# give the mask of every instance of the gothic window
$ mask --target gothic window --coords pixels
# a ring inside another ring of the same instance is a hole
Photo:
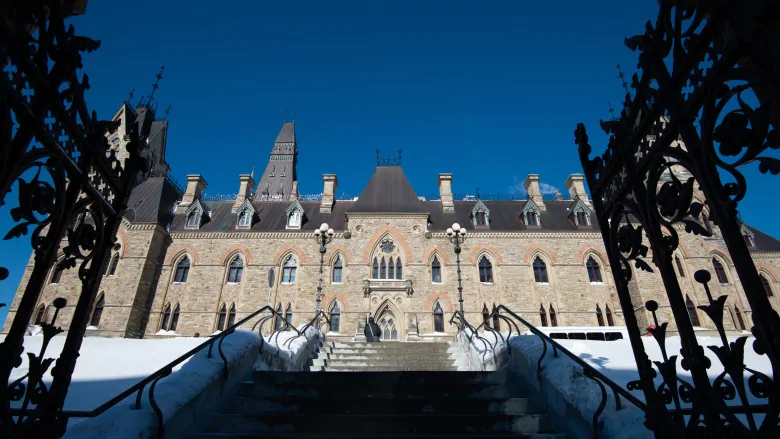
[[[400,257],[398,257],[396,261],[396,280],[400,280],[403,278],[402,273],[402,265]]]
[[[493,279],[492,264],[484,254],[480,259],[478,264],[479,268],[479,277],[481,283],[492,283]]]
[[[288,305],[285,311],[285,315],[284,318],[288,325],[292,327],[293,315],[293,310],[291,304],[288,304]]]
[[[276,309],[275,328],[276,331],[280,330],[284,327],[283,312],[282,304],[280,303],[279,303]]]
[[[118,252],[114,252],[111,258],[108,269],[106,274],[107,276],[111,276],[115,275],[117,267],[119,260],[119,254]]]
[[[180,311],[180,307],[177,303],[172,314],[169,329],[169,331],[176,331],[179,318]]]
[[[490,328],[490,321],[489,312],[486,306],[486,304],[483,304],[482,315],[483,323],[485,327],[486,328]]]
[[[386,261],[384,257],[381,258],[380,267],[380,278],[383,279],[387,279],[387,268]]]
[[[238,228],[247,228],[251,227],[252,223],[252,218],[253,214],[251,210],[247,209],[240,211],[238,219]]]
[[[234,303],[232,303],[230,309],[228,316],[227,328],[231,327],[235,324],[236,312],[236,308]]]
[[[596,310],[596,314],[598,325],[598,326],[602,327],[605,326],[604,321],[603,315],[601,309],[599,305],[597,303]]]
[[[187,216],[186,228],[199,228],[201,220],[202,213],[199,211],[191,211]]]
[[[40,325],[44,322],[45,310],[46,309],[45,304],[41,304],[38,308],[38,309],[35,315],[34,325]]]
[[[573,223],[578,227],[586,227],[591,225],[591,219],[590,221],[591,211],[580,198],[575,198],[574,202],[568,207],[571,211],[570,218]]]
[[[526,225],[533,226],[538,226],[539,224],[538,214],[534,211],[530,211],[526,212]]]
[[[494,313],[492,318],[493,322],[492,322],[494,330],[499,331],[500,329],[500,321],[495,303],[493,303],[493,311]]]
[[[685,273],[683,268],[682,263],[679,257],[680,256],[675,256],[675,261],[677,268],[680,277],[683,278],[685,277]]]
[[[340,326],[340,309],[337,302],[334,302],[333,306],[330,312],[330,331],[338,333]]]
[[[96,302],[94,307],[90,321],[90,326],[97,327],[99,326],[102,315],[105,302],[103,293],[101,293]]]
[[[725,268],[717,258],[713,257],[712,260],[713,267],[715,271],[718,281],[722,284],[728,284],[728,279],[726,275]]]
[[[615,326],[614,320],[613,319],[613,315],[610,308],[608,304],[606,305],[605,306],[606,312],[607,322],[609,326]]]
[[[541,258],[541,257],[537,255],[533,262],[533,266],[534,278],[536,283],[548,283],[548,275],[546,266],[545,262]]]
[[[540,211],[538,207],[533,201],[529,200],[526,203],[521,214],[521,218],[526,226],[533,227],[540,226]]]
[[[298,211],[293,211],[295,212],[291,212],[288,218],[288,227],[291,228],[300,228],[301,224],[301,213]]]
[[[437,301],[433,312],[434,322],[434,332],[444,332],[444,314],[439,302]]]
[[[434,283],[441,283],[441,265],[439,261],[437,256],[435,256],[431,264],[431,281]]]
[[[543,327],[547,327],[548,325],[547,314],[543,306],[544,305],[540,305],[540,309],[539,311],[541,322],[541,326]]]
[[[334,262],[332,269],[332,283],[342,283],[342,275],[343,267],[340,255],[339,255]]]
[[[51,279],[50,284],[57,284],[59,283],[64,269],[59,263],[55,263],[54,270]]]
[[[164,307],[160,329],[161,330],[167,330],[170,321],[171,313],[171,304],[169,303]]]
[[[773,292],[770,283],[768,279],[765,275],[761,274],[760,276],[762,285],[767,296],[771,297],[773,296]]]
[[[377,258],[376,257],[373,259],[372,272],[372,279],[379,279],[379,267]]]
[[[243,266],[243,261],[240,256],[236,256],[230,264],[229,271],[228,279],[228,283],[240,283],[242,278]]]
[[[748,229],[743,223],[741,226],[741,231],[743,238],[745,242],[748,247],[755,247],[755,240],[753,232]]]
[[[386,316],[381,319],[379,324],[381,331],[381,340],[398,340],[398,332],[393,318],[389,316]]]
[[[580,211],[576,212],[576,217],[577,225],[588,225],[589,221],[587,213],[583,211]]]
[[[740,308],[734,307],[737,320],[739,327],[740,330],[745,331],[746,329],[742,314],[739,309]]]
[[[287,229],[300,229],[302,225],[303,221],[304,211],[298,200],[294,200],[286,209],[287,221]],[[282,188],[280,185],[280,190],[279,194],[282,194]]]
[[[475,220],[477,226],[482,226],[487,225],[486,213],[480,211],[475,213]]]
[[[489,218],[490,212],[488,208],[479,199],[473,208],[471,213],[473,225],[477,228],[487,228],[489,225]]]
[[[218,317],[217,330],[221,331],[225,329],[225,325],[227,316],[227,311],[226,304],[224,303],[220,306]]]
[[[591,255],[587,260],[586,264],[589,280],[592,283],[602,283],[602,278],[599,264],[596,261]]]
[[[551,303],[550,306],[550,318],[551,326],[553,327],[557,327],[558,325],[556,312]]]
[[[697,314],[695,305],[686,294],[686,306],[692,326],[700,326],[700,322]]]
[[[371,270],[371,279],[394,280],[403,280],[403,268],[402,261],[395,244],[391,238],[383,238],[375,250],[375,255],[373,259]]]
[[[297,265],[296,260],[291,256],[289,256],[283,266],[282,283],[285,284],[294,284],[296,279],[296,275]]]
[[[395,264],[393,258],[389,258],[388,269],[388,279],[395,279]]]
[[[189,258],[186,256],[180,260],[177,265],[174,278],[174,283],[186,283],[188,278],[188,274],[190,269],[190,263]]]

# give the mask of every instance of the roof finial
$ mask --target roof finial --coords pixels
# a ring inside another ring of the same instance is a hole
[[[617,64],[618,74],[617,76],[621,79],[622,85],[627,95],[628,93],[629,95],[629,90],[627,81],[625,79],[625,74],[623,73],[619,64]]]
[[[167,119],[168,118],[171,111],[172,105],[173,104],[169,104],[169,105],[166,110],[165,110],[163,119]]]
[[[162,78],[162,74],[164,70],[164,65],[162,65],[159,73],[155,76],[156,80],[152,87],[152,91],[148,99],[147,104],[147,105],[151,105],[152,102],[154,98],[154,95],[156,91],[159,87],[159,83]]]
[[[134,95],[134,93],[135,89],[133,88],[129,94],[127,100],[125,101],[129,104],[131,102]]]

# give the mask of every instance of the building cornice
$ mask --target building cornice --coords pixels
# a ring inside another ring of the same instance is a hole
[[[392,212],[374,213],[347,212],[346,214],[347,218],[354,217],[354,218],[377,219],[419,219],[426,220],[430,217],[430,213],[390,213]]]
[[[300,231],[257,232],[245,231],[211,232],[181,231],[175,232],[170,232],[171,239],[212,239],[227,238],[266,239],[311,239],[314,235],[313,230],[302,230]],[[345,232],[336,232],[333,238],[342,238],[346,239]]]
[[[778,252],[757,252],[755,253],[751,252],[751,257],[754,259],[763,259],[780,258],[780,253]]]
[[[510,231],[496,232],[488,231],[469,231],[466,237],[503,238],[585,238],[600,238],[603,236],[598,232],[544,232]],[[445,232],[430,232],[430,239],[443,239],[448,238]]]

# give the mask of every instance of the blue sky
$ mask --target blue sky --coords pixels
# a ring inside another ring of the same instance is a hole
[[[561,189],[568,174],[581,172],[573,132],[578,121],[587,124],[593,147],[599,150],[607,143],[597,121],[610,117],[608,102],[618,109],[623,93],[615,65],[620,64],[628,75],[635,70],[636,56],[623,45],[623,38],[643,32],[645,20],[656,18],[656,0],[579,2],[368,1],[352,2],[292,1],[283,2],[138,0],[133,2],[90,1],[86,15],[72,20],[78,34],[102,40],[102,49],[83,58],[92,85],[87,101],[100,117],[110,119],[132,88],[136,97],[148,94],[161,64],[166,68],[156,96],[161,110],[172,104],[167,155],[175,176],[183,183],[188,173],[201,173],[208,182],[208,193],[236,193],[239,174],[263,169],[286,110],[295,109],[299,147],[298,183],[302,194],[322,191],[322,173],[336,173],[340,192],[358,194],[374,170],[376,148],[387,154],[403,148],[403,168],[419,195],[435,195],[438,172],[454,173],[454,192],[508,192],[530,173],[540,173],[542,182]],[[746,221],[775,236],[780,236],[777,213],[772,179],[752,169],[746,173],[752,184],[741,210]],[[10,304],[29,254],[29,239],[0,242],[0,265],[10,268],[11,276],[0,284],[0,301]],[[0,211],[0,230],[13,227],[7,212],[16,202],[12,197]]]

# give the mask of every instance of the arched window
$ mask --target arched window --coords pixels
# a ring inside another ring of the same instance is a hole
[[[604,326],[604,320],[600,306],[597,303],[596,310],[596,314],[598,325],[599,326],[601,327]]]
[[[490,321],[489,312],[486,306],[487,305],[483,303],[482,315],[484,327],[486,328],[490,328]]]
[[[275,328],[275,330],[280,330],[284,327],[283,312],[282,304],[280,303],[279,303],[276,309]]]
[[[492,283],[493,281],[492,265],[488,258],[484,254],[480,259],[478,264],[479,268],[479,274],[480,282],[485,283]]]
[[[393,258],[389,258],[388,269],[388,279],[395,279],[395,264]]]
[[[607,322],[609,326],[615,326],[614,320],[613,319],[613,315],[610,308],[608,304],[606,305],[605,306],[606,312]]]
[[[396,259],[396,280],[401,280],[403,279],[402,272],[402,265],[400,257]]]
[[[525,214],[525,222],[527,226],[537,226],[539,225],[539,221],[538,214],[536,211],[532,210],[528,210]]]
[[[773,296],[773,292],[769,281],[766,276],[762,275],[760,275],[762,285],[767,296],[771,297]]]
[[[177,303],[173,311],[171,318],[169,330],[172,331],[176,331],[178,322],[179,321],[180,307]]]
[[[540,256],[537,255],[533,262],[533,269],[535,282],[540,283],[548,283],[548,276],[546,267],[546,263],[542,260]]]
[[[715,271],[718,281],[722,284],[728,284],[728,279],[724,267],[721,263],[717,258],[713,257],[712,260],[713,267]]]
[[[108,270],[106,274],[107,276],[111,276],[115,275],[119,260],[119,254],[120,253],[116,252],[112,255],[109,265]]]
[[[376,257],[373,259],[372,272],[372,279],[379,279],[379,267],[378,260]]]
[[[439,302],[437,301],[435,305],[433,313],[434,321],[434,332],[444,332],[444,314]]]
[[[588,225],[589,225],[589,215],[585,212],[579,209],[576,213],[576,224],[581,226]]]
[[[197,210],[193,210],[188,216],[187,218],[186,227],[189,228],[196,228],[200,226],[201,214],[201,212]]]
[[[174,279],[174,283],[187,283],[188,274],[190,269],[190,259],[186,256],[180,260],[176,267]]]
[[[431,281],[434,283],[441,283],[441,265],[439,261],[437,256],[434,256],[433,260],[431,264]]]
[[[34,325],[41,325],[44,321],[45,312],[46,308],[45,304],[41,304],[38,308],[37,312],[36,313],[34,321]]]
[[[543,306],[544,305],[540,305],[540,309],[539,311],[541,322],[541,326],[543,327],[548,327],[547,314]]]
[[[285,315],[284,317],[286,322],[291,326],[292,326],[293,318],[293,310],[291,304],[288,304],[288,305],[285,311]]]
[[[500,329],[500,318],[499,320],[496,304],[495,306],[495,302],[493,305],[493,317],[492,315],[493,323],[493,328],[497,331],[501,330]]]
[[[675,261],[679,275],[682,278],[686,277],[685,276],[685,272],[683,268],[682,263],[679,257],[680,256],[675,256]]]
[[[332,283],[342,283],[342,275],[343,267],[340,255],[339,254],[333,264],[332,271]]]
[[[602,278],[599,264],[596,261],[591,255],[586,262],[586,266],[590,282],[593,283],[602,283]]]
[[[228,317],[227,328],[231,327],[235,324],[236,314],[236,308],[234,303],[232,303],[229,312]]]
[[[169,302],[165,307],[163,312],[162,319],[160,327],[161,330],[167,330],[170,321],[171,313],[171,306]]]
[[[250,227],[251,226],[252,218],[252,213],[249,209],[245,209],[240,213],[239,217],[238,226],[244,228]]]
[[[742,314],[739,309],[740,308],[734,307],[738,325],[740,330],[745,331],[746,329]]]
[[[330,331],[339,333],[340,323],[340,309],[338,303],[334,302],[330,312]]]
[[[103,293],[101,293],[96,302],[94,306],[93,312],[90,321],[90,326],[97,327],[99,326],[105,302]]]
[[[240,256],[236,256],[231,263],[229,269],[228,283],[240,283],[242,278],[243,266],[243,261]]]
[[[487,225],[487,217],[485,212],[481,211],[477,211],[476,213],[475,211],[475,225],[479,226],[482,225]]]
[[[53,273],[51,279],[50,284],[58,284],[60,281],[64,269],[57,261],[55,264]]]
[[[291,256],[287,258],[287,259],[283,267],[282,284],[294,284],[296,279],[296,275],[297,265],[295,258]]]
[[[224,303],[220,306],[218,317],[217,330],[221,331],[225,329],[225,324],[227,316],[227,311],[226,304]]]
[[[379,325],[381,329],[381,340],[398,340],[398,333],[393,317],[385,316],[380,320]]]
[[[550,305],[550,316],[551,326],[556,327],[558,326],[557,317],[556,311],[555,310],[552,305],[551,303]]]
[[[387,279],[387,266],[386,261],[384,257],[381,258],[380,267],[380,278],[383,279]]]
[[[695,305],[686,294],[686,306],[691,322],[693,326],[700,326],[700,322],[697,314]]]

